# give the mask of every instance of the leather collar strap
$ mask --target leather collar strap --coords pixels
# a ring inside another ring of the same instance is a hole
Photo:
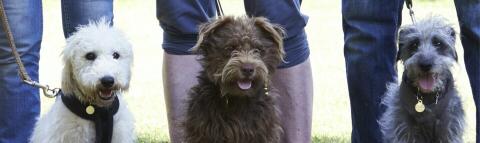
[[[93,121],[95,125],[96,137],[96,143],[110,143],[111,141],[113,129],[113,116],[117,113],[119,106],[119,102],[118,97],[115,97],[115,98],[111,106],[107,108],[103,107],[98,107],[94,105],[95,111],[93,114],[87,114],[85,110],[87,106],[90,106],[87,104],[82,103],[73,95],[65,95],[61,92],[60,91],[61,98],[65,106],[72,112],[76,115],[84,119],[88,120]]]

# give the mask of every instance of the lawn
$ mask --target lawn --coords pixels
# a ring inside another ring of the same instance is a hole
[[[313,116],[313,142],[319,143],[340,142],[350,142],[351,123],[350,118],[350,110],[343,55],[343,37],[341,19],[341,6],[340,1],[326,0],[303,0],[302,12],[310,17],[306,29],[310,43],[312,64],[314,76],[314,84],[315,90]],[[129,107],[136,119],[136,132],[139,138],[139,142],[168,142],[168,130],[162,83],[162,31],[155,16],[155,1],[125,0],[117,0],[115,4],[115,25],[124,31],[133,44],[135,56],[131,86],[130,90],[125,97]],[[60,1],[48,0],[44,2],[44,40],[42,44],[40,67],[40,79],[42,83],[47,83],[56,87],[60,87],[60,76],[62,65],[60,56],[64,45],[63,35],[61,27]],[[470,89],[464,68],[461,44],[457,44],[457,49],[460,56],[458,72],[457,85],[462,97],[467,115],[468,125],[465,136],[465,142],[475,142],[475,110]],[[432,13],[444,15],[454,24],[457,30],[459,29],[453,2],[448,0],[414,1],[414,7],[418,18],[423,17]],[[243,15],[243,0],[221,0],[226,15]],[[42,114],[47,112],[55,99],[42,97]],[[404,8],[404,23],[409,24],[411,22]]]

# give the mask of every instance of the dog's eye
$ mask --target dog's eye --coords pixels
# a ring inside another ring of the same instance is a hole
[[[121,55],[116,52],[113,53],[113,58],[116,59],[118,59],[120,56]]]
[[[416,40],[412,42],[408,47],[410,50],[417,50],[418,46],[419,46],[419,42]]]
[[[442,42],[437,39],[433,39],[432,42],[433,46],[437,47],[441,47],[443,45]]]
[[[91,61],[95,60],[97,56],[96,55],[95,53],[91,52],[90,52],[86,54],[85,57],[87,60],[91,60]]]
[[[258,49],[253,49],[252,52],[256,54],[260,53],[260,50]]]

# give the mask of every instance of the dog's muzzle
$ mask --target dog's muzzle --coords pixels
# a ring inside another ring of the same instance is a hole
[[[111,100],[114,96],[114,91],[113,87],[115,83],[115,79],[111,76],[104,76],[106,77],[102,77],[100,80],[102,87],[99,92],[99,97],[104,100]]]
[[[423,60],[417,64],[418,68],[420,71],[420,75],[418,75],[417,83],[418,87],[422,92],[427,93],[433,92],[435,89],[435,85],[436,83],[438,78],[438,74],[436,73],[431,72],[433,65],[433,61],[429,60]]]
[[[246,78],[238,80],[237,83],[238,87],[243,90],[247,90],[251,88],[252,86],[252,80],[250,78],[254,75],[255,69],[253,64],[243,64],[241,67],[241,74]]]

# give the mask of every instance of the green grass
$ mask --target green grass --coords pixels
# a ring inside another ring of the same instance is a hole
[[[341,1],[323,0],[304,0],[302,6],[302,12],[309,16],[309,22],[306,29],[311,50],[311,59],[315,88],[312,129],[314,143],[337,143],[350,142],[351,123],[350,118],[350,110],[343,55],[343,38],[341,18]],[[163,95],[163,90],[161,73],[163,51],[161,47],[162,33],[155,15],[155,1],[121,0],[115,2],[115,25],[124,31],[134,46],[135,57],[130,91],[125,97],[129,107],[136,119],[136,133],[138,137],[138,142],[147,143],[168,142],[168,130],[165,105]],[[55,87],[59,87],[61,66],[60,55],[64,45],[63,34],[61,28],[60,1],[48,0],[44,2],[44,38],[41,51],[40,72],[40,79],[42,83],[47,83]],[[464,69],[463,59],[459,59],[460,65],[457,83],[466,110],[468,126],[464,137],[466,142],[475,142],[475,110],[470,90]],[[432,13],[442,14],[450,20],[458,31],[458,26],[453,1],[445,0],[423,0],[414,2],[414,8],[418,19]],[[244,13],[242,0],[222,0],[222,5],[226,14],[240,15]],[[42,113],[48,111],[54,100],[42,97]],[[403,16],[404,24],[411,23],[405,8]],[[456,50],[462,58],[463,51],[459,43]]]
[[[317,143],[347,143],[351,142],[349,134],[344,134],[339,136],[323,135],[317,135],[313,136],[312,141],[312,142]]]
[[[169,141],[168,135],[166,134],[162,134],[158,132],[145,132],[147,133],[138,134],[138,138],[137,142],[142,143],[168,143]]]

